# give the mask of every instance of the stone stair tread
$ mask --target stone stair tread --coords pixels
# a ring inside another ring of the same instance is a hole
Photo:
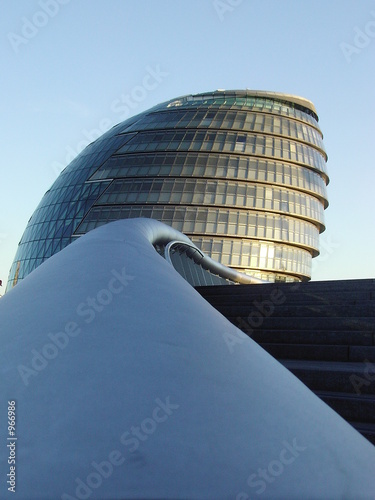
[[[364,367],[365,363],[361,362],[334,361],[330,361],[300,360],[279,359],[278,361],[282,364],[289,369],[299,369],[315,371],[333,371],[348,372],[352,373],[357,372],[363,372]]]
[[[365,362],[331,361],[277,359],[281,364],[290,371],[308,387],[314,392],[323,390],[330,391],[335,391],[345,393],[350,392],[354,394],[370,394],[375,395],[375,385],[372,379],[375,365],[371,364],[369,372],[369,367]]]
[[[293,317],[293,315],[283,316],[277,316],[271,315],[269,316],[258,316],[253,324],[247,323],[254,329],[259,329],[264,328],[268,330],[290,330],[297,331],[302,329],[307,330],[315,330],[319,329],[325,331],[334,329],[339,331],[344,330],[354,330],[367,331],[371,333],[375,332],[375,317],[349,317],[335,316],[322,318],[319,316],[303,317]],[[235,325],[241,324],[240,320],[245,323],[247,322],[247,317],[236,315],[222,314]]]
[[[375,394],[359,394],[341,393],[317,390],[313,390],[313,392],[338,414],[348,421],[354,423],[354,422],[375,424]]]
[[[322,314],[328,313],[332,316],[355,314],[365,317],[375,317],[375,301],[373,301],[369,304],[349,304],[345,303],[339,304],[318,304],[310,303],[298,304],[286,302],[282,304],[273,304],[272,316],[279,316],[289,312],[298,313],[306,313],[306,318],[310,314],[314,314],[318,312]],[[255,311],[259,311],[259,307],[264,303],[272,303],[269,301],[255,301],[248,303],[227,304],[227,303],[216,304],[219,309],[230,311],[235,310],[239,311],[244,310],[245,312]],[[213,301],[210,305],[214,305]]]
[[[244,295],[257,298],[264,294],[264,298],[273,290],[279,290],[286,294],[296,294],[300,295],[307,294],[321,294],[328,298],[330,294],[345,293],[351,293],[351,294],[368,292],[371,294],[370,297],[375,298],[373,293],[375,290],[375,279],[361,279],[357,280],[323,281],[311,281],[307,283],[269,283],[249,285],[236,285],[230,286],[226,285],[220,286],[206,286],[196,287],[197,291],[207,296],[219,296],[232,294],[235,295]]]
[[[291,311],[283,311],[288,313],[288,315],[282,314],[278,315],[277,312],[283,312],[275,310],[276,311],[268,316],[263,315],[263,321],[266,322],[270,320],[273,322],[276,320],[296,320],[300,321],[305,320],[332,320],[354,324],[361,324],[363,321],[363,326],[366,326],[365,330],[371,331],[375,331],[375,315],[362,316],[338,315],[334,315],[334,314],[327,316],[313,314],[309,315],[305,314],[301,316],[294,316]],[[246,321],[247,317],[254,310],[249,310],[246,315],[240,313],[237,314],[230,311],[230,314],[224,314],[224,316],[234,319],[241,318]],[[223,314],[222,310],[225,311],[225,308],[217,310]]]
[[[272,329],[260,328],[259,332],[268,334],[273,333],[282,334],[286,334],[290,333],[290,329]],[[343,330],[329,330],[329,333],[333,335],[339,335],[352,334],[353,330],[351,329]],[[359,334],[363,333],[368,334],[372,334],[374,330],[356,330],[354,334]],[[315,330],[314,332],[317,337],[321,335],[327,334],[327,330]],[[307,334],[311,334],[311,330],[299,329],[298,331],[302,336],[305,332]]]
[[[359,428],[364,431],[370,432],[375,434],[375,423],[368,422],[364,422],[348,421],[348,423],[357,429],[359,429]]]
[[[265,342],[259,342],[259,345],[277,359],[287,356],[291,359],[312,360],[331,360],[336,362],[341,361],[349,362],[349,346],[345,345],[317,344],[300,344]]]
[[[375,446],[375,427],[371,427],[371,423],[369,427],[363,426],[362,425],[357,423],[358,422],[349,422],[351,421],[347,422],[354,427],[357,431],[358,432],[372,444]]]
[[[316,361],[346,362],[357,362],[362,363],[367,361],[371,363],[375,363],[375,346],[371,345],[366,346],[362,345],[334,344],[321,344],[274,342],[264,342],[260,339],[255,339],[261,347],[277,359],[285,359],[307,361],[307,360]]]
[[[329,391],[321,390],[312,391],[317,395],[322,398],[326,397],[327,398],[358,401],[369,402],[375,401],[375,394],[356,394],[344,392]],[[374,417],[375,419],[375,414]]]
[[[346,345],[328,344],[312,344],[304,343],[306,344],[296,343],[291,343],[289,344],[277,342],[258,342],[262,347],[265,346],[276,346],[289,347],[294,348],[292,347],[315,348],[324,348],[328,347],[329,348],[344,347],[348,348],[353,346]],[[375,346],[367,346],[370,347],[374,347],[375,349]]]
[[[373,332],[357,330],[356,331],[350,330],[335,331],[329,330],[322,331],[304,330],[266,330],[261,329],[252,331],[251,336],[256,342],[261,344],[266,343],[273,343],[289,345],[313,345],[317,346],[324,345],[343,345],[357,347],[370,347],[374,346],[374,336]]]

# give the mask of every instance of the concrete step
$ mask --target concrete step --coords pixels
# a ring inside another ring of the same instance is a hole
[[[342,362],[324,361],[291,360],[283,359],[279,361],[307,386],[314,391],[327,391],[340,392],[360,395],[365,394],[371,394],[375,395],[375,364],[367,363]]]
[[[370,347],[362,346],[349,346],[349,361],[356,362],[363,362],[367,361],[375,363],[375,346]]]
[[[279,304],[284,304],[289,306],[304,305],[314,306],[327,305],[364,305],[375,306],[375,299],[370,292],[366,292],[353,294],[352,292],[345,292],[334,294],[317,294],[305,293],[301,294],[295,293],[291,294],[277,295],[258,294],[253,296],[247,296],[246,294],[216,295],[202,295],[210,304],[216,307],[226,306],[231,304],[236,305],[245,305],[250,308],[255,307],[257,303],[272,300],[275,296]]]
[[[290,316],[286,317],[270,316],[265,316],[260,313],[252,313],[249,318],[249,315],[243,316],[237,316],[222,314],[231,322],[245,331],[246,327],[248,331],[253,330],[262,329],[271,330],[269,329],[280,330],[332,330],[337,331],[344,330],[355,330],[360,331],[375,332],[375,318],[369,317],[339,317],[339,316],[320,318],[321,317],[296,317]]]
[[[375,290],[375,279],[361,279],[355,280],[311,281],[307,283],[274,283],[250,285],[236,285],[228,286],[226,285],[197,287],[197,290],[201,293],[208,296],[212,295],[245,294],[250,297],[256,297],[262,294],[269,295],[271,291],[277,289],[284,293],[296,293],[301,294],[306,293],[331,294],[344,293],[348,292],[352,294],[367,292],[374,294]]]
[[[249,316],[261,314],[265,316],[280,317],[315,317],[324,318],[329,317],[354,318],[358,317],[371,318],[375,324],[375,301],[368,303],[364,303],[355,305],[333,304],[291,304],[286,302],[282,305],[275,305],[270,301],[255,301],[249,304],[243,302],[224,304],[210,303],[225,316],[229,316],[233,317],[238,316],[246,318]]]
[[[337,345],[297,344],[275,343],[263,343],[258,343],[270,354],[277,359],[313,360],[332,361],[365,362],[365,360],[375,363],[375,346],[359,346]]]
[[[352,422],[367,423],[375,424],[375,395],[355,395],[348,393],[344,393],[325,391],[315,391],[315,394],[341,416],[348,421]]]
[[[259,343],[295,344],[332,345],[358,346],[358,350],[362,346],[375,346],[375,334],[369,331],[353,330],[342,330],[340,331],[330,330],[275,330],[257,329],[250,335],[253,340]]]
[[[364,422],[365,423],[355,422],[349,422],[359,433],[374,445],[375,445],[375,424],[368,423]]]
[[[304,344],[305,345],[294,344],[260,343],[261,347],[274,357],[278,359],[309,360],[336,361],[349,361],[349,347],[345,345],[324,345]]]

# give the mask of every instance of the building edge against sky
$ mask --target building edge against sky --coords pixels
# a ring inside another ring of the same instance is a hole
[[[318,236],[324,229],[324,210],[328,205],[326,187],[329,181],[326,169],[327,158],[316,111],[312,103],[304,98],[280,93],[248,90],[220,91],[183,96],[158,105],[115,126],[83,150],[65,169],[44,196],[31,218],[22,237],[9,275],[8,290],[48,258],[91,229],[118,219],[141,217],[157,219],[184,233],[209,257],[240,272],[271,281],[305,281],[311,278],[311,259],[318,254]]]

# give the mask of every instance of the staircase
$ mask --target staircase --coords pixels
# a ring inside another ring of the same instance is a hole
[[[319,397],[345,419],[371,442],[375,445],[375,279],[331,281],[321,282],[196,287],[197,291],[211,304],[234,324],[240,328],[294,374]]]

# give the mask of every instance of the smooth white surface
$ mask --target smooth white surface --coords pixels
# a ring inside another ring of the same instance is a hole
[[[8,399],[17,401],[17,493],[9,498],[92,498],[109,499],[152,498],[169,499],[324,498],[373,498],[375,490],[375,448],[309,391],[306,387],[250,339],[242,334],[206,302],[152,247],[145,236],[149,222],[144,220],[122,220],[109,224],[89,233],[47,261],[0,300],[1,445],[0,498],[8,498],[4,479],[8,471],[6,443],[6,416]],[[81,331],[41,370],[30,376],[25,385],[18,371],[20,364],[31,368],[32,350],[40,351],[52,341],[47,334],[63,331],[73,321]],[[102,483],[85,496],[77,487],[76,478],[95,481],[93,462],[106,462],[116,449],[124,460],[107,478],[97,477]],[[121,436],[131,437],[131,427],[140,427],[151,431],[136,447],[121,442]],[[169,398],[174,407],[163,421],[155,422],[155,417],[161,419],[167,415],[154,409]],[[100,311],[88,306],[89,299],[98,298],[107,303]],[[294,443],[300,448],[295,457],[289,452],[282,452]],[[264,468],[270,480],[258,478]],[[229,350],[227,338],[238,339]],[[114,278],[123,274],[123,286]],[[108,289],[117,290],[109,301]],[[290,462],[280,466],[280,456]],[[266,488],[258,495],[262,482]],[[269,476],[269,469],[277,474]]]

